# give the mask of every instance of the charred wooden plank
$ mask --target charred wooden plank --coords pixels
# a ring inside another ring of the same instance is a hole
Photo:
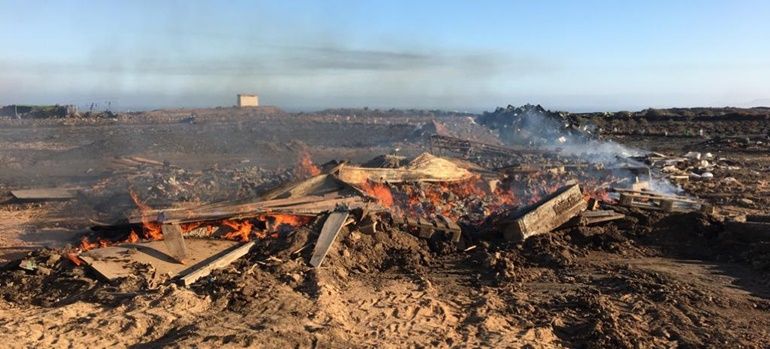
[[[313,254],[309,263],[314,267],[319,267],[325,258],[339,233],[347,220],[349,213],[348,211],[334,211],[327,217],[315,246]]]
[[[445,232],[449,237],[451,241],[456,243],[460,241],[462,233],[460,226],[455,222],[451,220],[447,217],[439,214],[439,218],[443,223],[445,227]]]
[[[417,227],[419,230],[419,237],[427,239],[430,239],[433,235],[435,231],[435,227],[433,223],[423,218],[419,218],[417,222]]]
[[[530,207],[522,216],[507,224],[503,231],[504,239],[511,241],[521,241],[531,236],[549,232],[567,222],[578,214],[586,209],[587,204],[583,197],[579,185],[575,184],[558,190],[537,204]]]

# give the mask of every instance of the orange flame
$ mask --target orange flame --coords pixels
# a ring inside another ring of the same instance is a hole
[[[312,217],[287,214],[272,214],[268,216],[273,218],[273,224],[274,230],[278,228],[283,225],[287,225],[293,227],[298,227],[309,223],[312,221]]]
[[[144,237],[151,240],[161,240],[163,236],[161,226],[159,223],[152,221],[151,213],[152,209],[151,207],[145,204],[139,199],[137,194],[133,191],[129,191],[130,196],[139,209],[141,214],[141,218],[143,227]]]
[[[131,243],[135,243],[139,241],[140,240],[138,234],[133,230],[131,230],[128,239],[125,241]]]
[[[314,164],[309,153],[306,151],[300,152],[298,163],[295,169],[295,177],[300,179],[315,176],[321,173],[320,169]]]
[[[224,235],[224,238],[232,240],[247,241],[249,240],[249,236],[252,232],[253,224],[250,220],[236,221],[230,220],[226,220],[221,222],[222,224],[229,227],[234,230]]]
[[[102,239],[100,239],[96,242],[90,242],[86,236],[82,237],[80,246],[81,250],[86,251],[96,248],[101,248],[106,247],[109,245],[109,241]]]
[[[360,189],[366,193],[366,194],[375,198],[383,205],[386,207],[392,207],[394,202],[392,193],[390,189],[386,184],[382,183],[376,183],[368,181],[360,185]]]

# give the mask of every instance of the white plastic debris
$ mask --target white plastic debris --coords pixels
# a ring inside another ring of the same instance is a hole
[[[701,153],[699,152],[692,152],[692,151],[685,154],[684,157],[691,159],[700,160],[701,158]]]
[[[665,166],[660,170],[667,173],[678,172],[679,172],[679,170],[676,166],[672,165],[667,165],[669,166]]]
[[[565,136],[562,136],[558,138],[559,143],[564,144],[567,140]]]

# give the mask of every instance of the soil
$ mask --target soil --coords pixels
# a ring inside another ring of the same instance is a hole
[[[127,191],[134,190],[157,207],[218,200],[226,191],[234,198],[248,198],[286,179],[304,150],[319,164],[336,158],[362,162],[386,152],[413,156],[429,148],[425,138],[435,131],[492,143],[497,136],[464,114],[412,111],[331,110],[312,114],[291,114],[272,109],[246,111],[229,109],[159,111],[119,116],[115,119],[47,120],[0,120],[0,145],[6,166],[0,173],[0,190],[64,185],[84,188],[88,197],[68,202],[20,203],[7,199],[0,207],[0,246],[5,264],[0,273],[0,338],[6,347],[508,347],[537,348],[568,347],[710,347],[765,348],[770,341],[770,252],[767,242],[737,242],[724,235],[724,217],[752,213],[769,214],[761,198],[750,205],[739,199],[759,196],[770,169],[770,157],[755,150],[764,144],[713,141],[725,123],[748,133],[770,127],[770,118],[748,111],[702,111],[682,110],[647,112],[628,117],[581,114],[579,120],[601,119],[619,129],[601,135],[626,144],[679,156],[688,151],[714,152],[739,164],[742,169],[713,174],[717,180],[730,175],[743,184],[741,189],[698,180],[683,186],[691,196],[700,196],[718,205],[718,214],[686,213],[669,214],[617,207],[627,218],[594,226],[564,228],[517,243],[464,237],[462,249],[451,249],[387,226],[370,235],[350,225],[343,229],[321,268],[311,268],[308,263],[320,227],[318,221],[276,239],[261,240],[247,256],[185,288],[167,283],[149,270],[111,284],[100,280],[65,254],[87,227],[125,214],[135,208]],[[128,171],[112,162],[116,156],[136,156],[168,162],[165,166],[141,165],[138,171]],[[678,116],[709,126],[710,139],[686,134]],[[670,133],[667,137],[634,134],[640,119]]]

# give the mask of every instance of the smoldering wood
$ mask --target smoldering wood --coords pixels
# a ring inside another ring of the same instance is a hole
[[[368,168],[348,165],[344,164],[338,167],[336,175],[338,179],[352,185],[360,185],[368,182],[391,183],[414,182],[452,182],[466,180],[474,176],[471,172],[449,160],[437,157],[427,153],[423,153],[414,159],[405,167],[392,169],[390,168]]]
[[[457,223],[442,215],[438,215],[437,219],[433,219],[405,217],[396,214],[392,214],[392,220],[393,224],[411,232],[421,238],[426,239],[431,239],[436,233],[440,233],[447,237],[450,241],[459,242],[462,235],[461,227]]]
[[[587,204],[578,184],[563,187],[542,200],[538,203],[527,208],[518,214],[518,217],[509,222],[504,222],[503,235],[506,240],[513,241],[522,241],[531,236],[549,232],[564,224],[587,208]]]

